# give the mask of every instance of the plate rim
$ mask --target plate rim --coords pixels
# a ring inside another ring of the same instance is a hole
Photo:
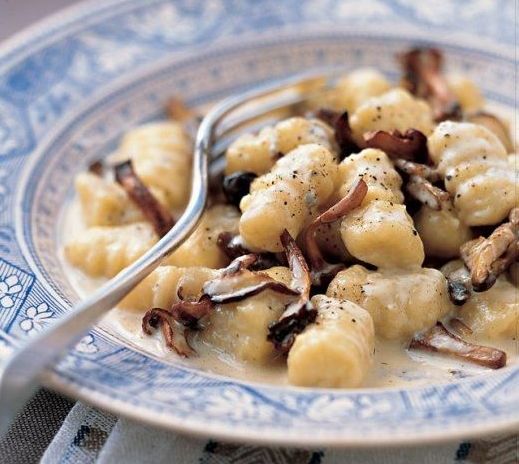
[[[93,405],[143,423],[202,437],[207,437],[208,433],[204,428],[207,424],[187,426],[185,420],[177,418],[178,423],[172,423],[171,416],[157,416],[159,420],[148,420],[149,413],[143,414],[148,409],[137,405],[133,411],[123,400],[111,398],[108,394],[89,389],[76,383],[76,388],[71,387],[75,382],[67,382],[59,380],[59,374],[51,373],[46,375],[44,384]],[[334,438],[318,437],[315,442],[305,439],[305,444],[340,448],[351,447],[372,447],[409,446],[445,442],[467,437],[462,431],[456,432],[449,431],[447,437],[427,431],[424,435],[417,434],[413,439],[389,437],[350,440],[346,437]],[[83,11],[96,9],[100,5],[94,0],[85,0],[47,17],[10,38],[0,44],[0,56],[8,49],[46,30],[50,24],[70,21],[82,16]],[[282,439],[276,432],[270,436],[266,433],[254,437],[238,429],[225,431],[217,430],[215,425],[210,426],[216,429],[210,435],[226,441],[245,441],[250,443],[304,446],[296,439]],[[66,125],[69,120],[75,117],[103,95],[110,95],[110,89],[124,86],[122,80],[134,81],[135,79],[126,76],[103,86],[102,90],[91,95],[91,101],[74,105],[69,111],[58,120],[53,132]],[[505,427],[501,424],[491,427],[487,424],[474,432],[471,429],[470,436],[480,436],[497,431],[510,430],[519,428],[519,418],[515,421],[507,421]],[[102,6],[108,10],[119,4],[131,3],[133,0],[109,0]],[[44,140],[40,139],[37,145],[28,158],[36,159],[34,153],[44,149],[46,136]],[[152,73],[151,68],[160,66],[160,60],[150,65],[144,65],[141,71],[143,75]],[[114,408],[114,402],[121,403],[120,407]],[[49,133],[49,141],[54,136]],[[28,255],[21,253],[26,260]],[[63,303],[59,297],[59,304]],[[496,424],[494,420],[490,425]]]

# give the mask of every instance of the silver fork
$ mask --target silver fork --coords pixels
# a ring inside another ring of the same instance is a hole
[[[197,225],[206,205],[208,193],[208,163],[212,153],[221,154],[236,132],[261,117],[273,111],[285,108],[302,102],[309,97],[303,92],[295,90],[294,86],[315,81],[316,88],[325,84],[323,72],[318,73],[311,72],[297,75],[290,78],[265,85],[224,100],[209,111],[201,123],[196,137],[193,161],[192,188],[188,204],[183,214],[171,230],[153,247],[138,260],[101,287],[91,296],[77,304],[58,321],[20,347],[6,362],[0,380],[0,436],[4,434],[17,413],[38,388],[40,377],[44,370],[54,364],[98,319],[115,305],[158,266],[163,259],[181,245]],[[224,119],[245,104],[267,96],[271,97],[231,120]]]

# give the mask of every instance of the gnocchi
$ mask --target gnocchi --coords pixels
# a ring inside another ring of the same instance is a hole
[[[409,340],[417,332],[422,331],[431,327],[452,309],[448,294],[447,283],[442,273],[436,269],[426,268],[410,271],[394,269],[371,271],[359,265],[354,265],[338,274],[329,285],[327,295],[333,298],[352,301],[367,310],[372,316],[376,333],[387,339]]]
[[[431,110],[429,106],[425,101],[415,98],[405,90],[397,88],[375,97],[369,99],[360,105],[352,114],[350,120],[351,129],[356,142],[360,146],[364,146],[364,133],[381,130],[388,131],[397,130],[403,133],[412,128],[420,131],[427,135],[431,134],[434,127]]]
[[[345,196],[356,178],[360,177],[368,184],[368,191],[361,206],[350,213],[341,222],[340,233],[347,251],[356,258],[379,267],[401,267],[420,266],[424,259],[424,251],[422,242],[403,203],[403,195],[400,189],[402,181],[385,153],[379,150],[366,149],[347,158],[339,165],[339,197]]]
[[[168,265],[164,265],[159,267],[146,278],[119,303],[119,307],[140,311],[144,311],[150,308],[169,308],[174,303],[178,302],[178,292],[180,287],[182,289],[181,293],[186,298],[195,298],[201,293],[204,283],[209,280],[216,277],[217,270],[201,267],[189,267],[185,268]]]
[[[145,222],[140,222],[131,224],[111,227],[107,226],[91,227],[67,243],[64,249],[65,255],[71,264],[93,277],[113,277],[123,269],[133,263],[158,241],[158,237],[150,224]]]
[[[272,344],[267,339],[268,329],[271,324],[278,320],[284,309],[286,302],[274,292],[268,290],[243,301],[217,306],[210,315],[207,327],[200,335],[200,340],[226,353],[230,353],[239,360],[259,365],[264,365],[278,356]],[[281,283],[289,284],[291,277],[289,269],[284,267],[273,267],[264,272]]]
[[[472,230],[458,218],[452,206],[437,211],[432,209],[427,206],[422,206],[418,212],[413,218],[416,228],[423,243],[425,252],[427,256],[443,258],[454,258],[460,255],[460,246],[473,238]]]
[[[231,144],[226,153],[226,173],[229,174],[240,171],[252,172],[259,175],[267,173],[274,165],[277,159],[302,145],[309,144],[318,144],[335,153],[336,149],[332,129],[318,119],[307,119],[300,117],[294,117],[280,122],[274,126],[264,128],[257,135],[245,134]]]
[[[192,142],[187,133],[179,123],[173,122],[148,123],[125,134],[119,147],[117,156],[121,159],[131,159],[137,174],[150,189],[155,192],[161,192],[165,198],[166,204],[170,209],[180,209],[186,205],[190,189],[189,181],[191,172]]]
[[[470,298],[459,309],[457,316],[477,335],[481,335],[493,340],[505,337],[511,338],[519,336],[519,304],[517,287],[502,275],[491,288],[483,292],[473,292]],[[442,268],[445,276],[455,272],[460,273],[469,281],[469,276],[461,261],[451,261]]]
[[[445,369],[429,358],[434,355],[413,356],[412,350],[436,350],[493,368],[503,367],[507,342],[518,337],[519,311],[517,296],[519,265],[516,261],[519,195],[517,185],[519,168],[508,125],[496,114],[489,113],[479,89],[467,76],[443,76],[441,52],[431,49],[414,49],[399,58],[404,73],[398,85],[373,68],[351,71],[323,90],[327,78],[311,79],[289,90],[310,96],[306,102],[269,112],[270,125],[238,137],[226,150],[224,164],[211,165],[211,188],[203,216],[188,238],[119,303],[113,317],[122,318],[113,326],[138,335],[134,341],[153,354],[159,341],[165,345],[164,356],[187,356],[186,363],[252,380],[271,381],[305,387],[346,388],[381,386],[396,382],[429,382],[431,378],[450,379],[452,368],[447,359]],[[86,282],[88,291],[133,263],[165,235],[185,209],[191,187],[194,111],[175,99],[167,121],[148,123],[127,132],[107,165],[100,161],[76,176],[74,205],[66,215],[64,259],[79,272],[68,272],[73,282]],[[487,345],[493,343],[475,354],[475,342]],[[453,343],[441,351],[447,336]],[[497,362],[483,364],[485,355]],[[237,112],[253,108],[254,101]]]
[[[189,266],[197,267],[220,268],[224,267],[229,263],[229,259],[218,245],[217,241],[219,234],[223,232],[238,233],[239,213],[237,209],[228,205],[215,205],[207,210],[204,214],[200,223],[190,237],[170,256],[165,260],[165,264],[188,267]]]
[[[75,184],[76,190],[81,207],[84,220],[87,226],[113,226],[142,221],[144,220],[143,216],[139,209],[130,201],[125,191],[118,184],[91,173],[81,173],[76,177]]]
[[[384,75],[375,69],[369,68],[361,68],[353,71],[339,78],[334,87],[321,93],[317,96],[310,99],[308,106],[312,108],[319,108],[324,107],[340,111],[346,111],[351,114],[363,103],[370,98],[378,96],[390,90],[391,84]]]
[[[297,337],[287,359],[289,383],[302,386],[333,387],[355,387],[361,384],[373,362],[375,335],[373,321],[369,313],[363,308],[352,302],[328,297],[324,295],[317,295],[311,300],[318,309],[318,316],[316,324],[307,327],[305,331]]]
[[[328,199],[333,192],[334,188],[337,169],[333,154],[325,148],[316,144],[301,145],[276,162],[270,173],[259,177],[252,183],[250,193],[241,200],[240,207],[242,214],[239,225],[240,234],[248,245],[255,249],[273,252],[277,252],[282,250],[280,235],[285,228],[291,235],[296,237],[308,221]]]
[[[444,177],[446,188],[453,198],[455,208],[461,221],[470,226],[490,225],[497,224],[505,218],[513,207],[519,203],[519,194],[516,187],[514,173],[509,169],[508,160],[505,148],[494,134],[484,127],[469,123],[460,123],[447,121],[439,124],[429,138],[428,145],[431,158]]]

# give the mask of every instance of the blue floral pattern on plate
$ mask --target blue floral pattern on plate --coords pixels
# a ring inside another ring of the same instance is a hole
[[[73,175],[84,167],[88,161],[110,151],[120,134],[134,125],[160,116],[165,97],[174,92],[183,94],[193,105],[210,101],[262,81],[314,66],[342,63],[347,69],[372,64],[394,77],[393,53],[415,42],[432,41],[446,49],[451,67],[470,74],[493,101],[514,107],[514,47],[513,2],[474,0],[419,3],[408,0],[331,0],[247,1],[155,0],[144,3],[134,0],[115,0],[74,10],[2,48],[0,57],[0,354],[63,314],[77,298],[62,269],[56,251],[59,245],[59,213],[64,200],[71,195]],[[94,328],[47,377],[49,385],[113,411],[159,425],[216,437],[306,445],[361,445],[448,439],[512,427],[519,416],[519,368],[511,367],[491,375],[454,380],[449,384],[407,389],[337,391],[274,387],[237,381],[194,370],[184,363],[166,363],[137,350],[113,333]]]

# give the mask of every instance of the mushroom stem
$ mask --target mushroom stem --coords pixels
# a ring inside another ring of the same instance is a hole
[[[433,108],[433,113],[436,121],[441,121],[446,119],[455,120],[461,119],[462,115],[461,107],[457,99],[450,89],[442,73],[443,61],[442,53],[438,49],[430,48],[415,48],[399,56],[400,62],[404,71],[403,85],[412,93],[421,98],[427,99]]]
[[[437,322],[437,324],[426,332],[415,336],[411,342],[410,349],[414,349],[430,351],[462,358],[479,365],[493,369],[498,369],[506,366],[506,353],[496,348],[478,345],[467,342],[456,335],[448,331],[441,322]]]

